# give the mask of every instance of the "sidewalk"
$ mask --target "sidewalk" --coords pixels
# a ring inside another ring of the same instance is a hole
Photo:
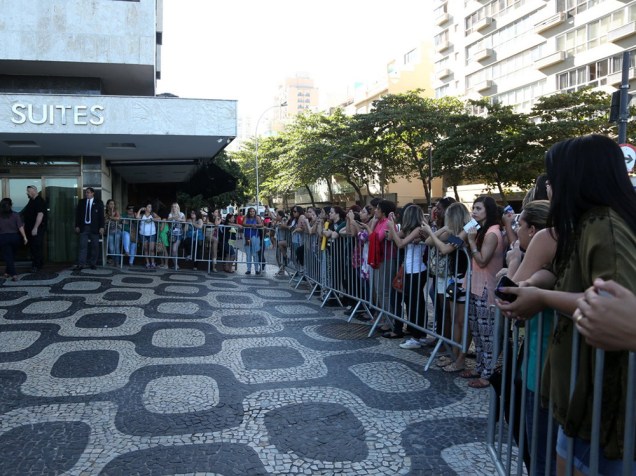
[[[291,289],[286,279],[272,277],[277,267],[269,265],[265,276],[245,276],[240,266],[236,274],[159,270],[103,268],[78,272],[67,269],[22,276],[18,282],[0,281],[0,474],[22,475],[33,474],[212,474],[235,475],[300,474],[393,475],[494,474],[494,467],[485,449],[488,390],[471,390],[457,374],[445,374],[433,365],[427,373],[423,369],[430,349],[400,350],[401,341],[367,337],[368,324],[348,323],[340,308],[321,308],[317,300],[306,301],[306,291]]]

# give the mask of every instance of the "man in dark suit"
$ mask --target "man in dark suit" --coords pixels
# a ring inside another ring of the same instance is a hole
[[[79,250],[78,263],[74,270],[80,270],[86,267],[90,263],[90,269],[96,269],[99,250],[99,238],[104,232],[105,221],[104,216],[104,206],[102,201],[94,197],[95,193],[93,188],[87,187],[85,190],[85,198],[79,201],[76,211],[75,226],[75,230],[79,235]],[[89,259],[89,241],[90,243],[90,262]]]

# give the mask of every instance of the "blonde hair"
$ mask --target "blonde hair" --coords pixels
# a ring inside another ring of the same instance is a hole
[[[179,205],[177,202],[173,202],[175,203],[172,203],[172,207],[170,208],[175,207],[176,209],[176,217],[179,218],[181,213]],[[172,209],[169,215],[169,216],[173,216]]]
[[[470,221],[470,212],[464,204],[460,202],[454,202],[446,210],[444,223],[448,228],[452,234],[457,235],[461,232],[465,224]]]

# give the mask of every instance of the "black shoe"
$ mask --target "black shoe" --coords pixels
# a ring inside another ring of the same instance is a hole
[[[96,265],[90,265],[90,269],[92,270],[96,270]]]
[[[75,271],[80,271],[85,268],[83,267],[85,266],[80,265],[76,265],[73,269]]]
[[[251,274],[251,271],[245,271],[247,272],[244,274],[249,275]]]
[[[256,275],[260,275],[262,273],[260,271],[256,271],[255,273]]]

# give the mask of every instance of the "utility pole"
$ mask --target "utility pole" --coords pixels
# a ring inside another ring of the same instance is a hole
[[[630,57],[629,51],[625,51],[623,54],[622,67],[622,79],[620,91],[620,103],[619,110],[620,110],[618,122],[618,143],[623,144],[627,142],[627,125],[629,117],[629,79]]]

